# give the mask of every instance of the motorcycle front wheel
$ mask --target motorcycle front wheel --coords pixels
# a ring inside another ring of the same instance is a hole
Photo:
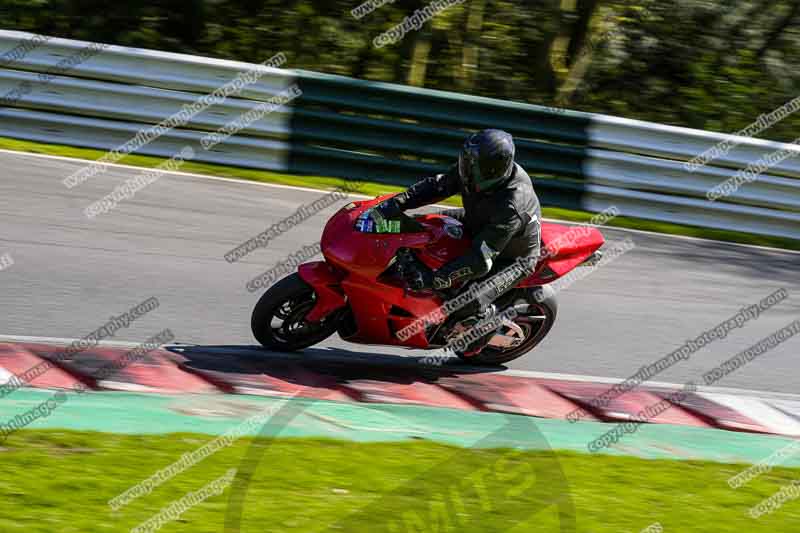
[[[316,295],[312,287],[302,280],[298,274],[294,273],[284,278],[269,288],[260,298],[253,311],[251,319],[251,327],[254,337],[266,348],[277,351],[298,351],[323,341],[336,331],[340,312],[335,312],[319,322],[307,322],[305,318],[316,303]]]

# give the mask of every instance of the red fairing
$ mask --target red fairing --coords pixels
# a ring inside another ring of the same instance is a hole
[[[422,329],[404,339],[398,338],[398,332],[411,324],[419,324],[422,317],[428,317],[437,323],[445,318],[440,314],[441,300],[432,293],[408,293],[401,281],[383,275],[390,267],[399,248],[415,249],[419,259],[434,270],[465,253],[471,245],[470,241],[462,236],[463,227],[454,219],[440,215],[427,215],[414,217],[424,228],[417,233],[387,234],[365,233],[355,229],[358,216],[391,195],[348,204],[331,217],[322,233],[321,246],[325,261],[305,264],[299,267],[299,275],[316,290],[317,303],[306,319],[317,321],[346,305],[351,309],[356,332],[346,340],[360,343],[402,346],[412,348],[426,348],[430,344]],[[595,230],[570,233],[568,228],[552,224],[543,224],[543,241],[557,250],[537,267],[536,273],[525,281],[526,286],[548,283],[565,274],[586,259],[603,244],[603,237]]]
[[[319,321],[332,312],[347,304],[341,288],[342,273],[334,270],[331,266],[324,262],[312,262],[303,264],[298,267],[298,274],[303,280],[314,288],[317,299],[315,306],[308,314],[306,319],[312,322]]]
[[[541,229],[542,233],[542,257],[534,274],[522,281],[518,286],[523,287],[539,286],[550,283],[567,274],[585,261],[604,244],[604,236],[595,228],[584,226],[574,226],[570,227],[557,224],[544,222]]]
[[[374,280],[385,270],[399,248],[410,248],[418,250],[420,259],[432,268],[438,268],[445,263],[462,255],[470,246],[469,240],[452,236],[447,230],[447,226],[461,228],[460,224],[452,218],[435,215],[428,215],[415,218],[425,227],[425,231],[417,233],[393,234],[362,233],[354,228],[359,215],[392,195],[388,195],[372,200],[353,203],[351,209],[343,208],[330,219],[323,232],[321,243],[322,252],[327,262],[334,266],[364,278]]]

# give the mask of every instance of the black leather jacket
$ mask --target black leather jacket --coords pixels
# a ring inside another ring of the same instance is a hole
[[[448,287],[454,282],[480,278],[487,274],[497,262],[507,263],[519,257],[538,257],[540,250],[540,233],[541,207],[530,178],[523,168],[516,164],[508,180],[483,193],[471,193],[462,189],[456,164],[444,173],[420,181],[394,198],[403,210],[415,208],[440,201],[461,192],[464,208],[444,211],[448,215],[460,220],[474,241],[469,252],[445,265],[435,273],[434,283],[436,288]]]

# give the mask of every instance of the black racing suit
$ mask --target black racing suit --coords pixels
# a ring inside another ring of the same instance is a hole
[[[530,177],[523,168],[515,164],[511,176],[505,181],[482,193],[473,193],[463,190],[456,164],[445,173],[426,178],[394,198],[402,210],[412,209],[439,201],[461,192],[464,208],[445,211],[442,213],[457,219],[464,224],[466,233],[473,239],[471,249],[460,257],[444,265],[434,273],[434,289],[445,289],[457,282],[467,282],[493,274],[521,257],[531,258],[530,264],[534,264],[540,253],[540,238],[541,208]]]

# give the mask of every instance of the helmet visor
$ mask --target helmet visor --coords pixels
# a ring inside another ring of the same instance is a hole
[[[477,192],[477,185],[482,179],[479,161],[478,147],[475,148],[462,150],[459,156],[459,173],[461,181],[465,189],[471,192]]]

